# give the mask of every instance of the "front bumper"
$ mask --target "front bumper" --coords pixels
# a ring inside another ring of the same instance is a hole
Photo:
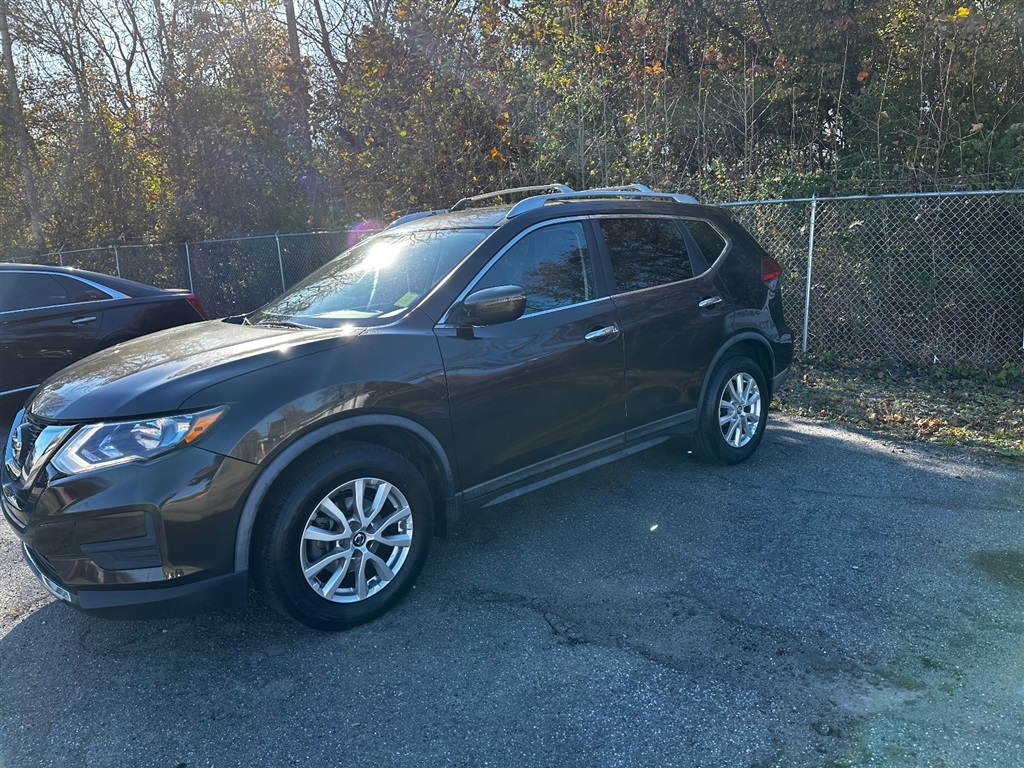
[[[207,610],[228,609],[245,603],[248,590],[247,571],[235,572],[182,585],[129,589],[68,589],[49,574],[45,561],[23,543],[22,548],[25,561],[47,591],[62,601],[88,614],[108,619],[152,619],[184,616]]]
[[[86,613],[113,618],[150,618],[174,616],[210,608],[225,608],[244,602],[247,592],[247,571],[235,571],[235,541],[242,499],[256,477],[258,466],[190,446],[175,450],[147,462],[130,463],[72,476],[61,476],[47,465],[31,476],[11,469],[12,448],[9,439],[6,460],[0,470],[0,509],[22,544],[26,562],[49,592]]]

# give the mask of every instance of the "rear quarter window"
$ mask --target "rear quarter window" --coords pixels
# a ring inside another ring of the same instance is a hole
[[[699,248],[708,266],[712,265],[720,257],[727,247],[727,242],[717,229],[705,220],[695,219],[686,219],[682,221]]]

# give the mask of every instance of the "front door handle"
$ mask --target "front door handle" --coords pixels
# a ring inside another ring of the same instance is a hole
[[[87,316],[83,317],[76,318],[71,321],[72,324],[83,324],[95,321],[98,318],[95,316]]]
[[[705,298],[699,302],[698,306],[701,308],[705,308],[720,303],[724,299],[719,295],[709,297]]]
[[[585,340],[592,343],[601,341],[605,339],[614,337],[618,335],[619,331],[618,327],[615,324],[591,331],[584,336]]]

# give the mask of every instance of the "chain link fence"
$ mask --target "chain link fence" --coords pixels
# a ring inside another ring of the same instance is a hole
[[[996,192],[842,197],[740,202],[724,204],[782,264],[787,275],[783,292],[786,314],[803,351],[842,359],[877,358],[913,363],[954,363],[964,361],[983,366],[1024,365],[1024,190]],[[38,263],[61,264],[120,276],[161,287],[189,288],[200,298],[211,317],[251,312],[343,251],[359,233],[343,231],[250,237],[166,245],[134,245],[67,251],[20,259]]]
[[[844,359],[877,358],[913,363],[968,363],[997,367],[1024,362],[1024,190],[1001,192],[949,193],[787,200],[727,204],[732,212],[783,265],[789,277],[783,291],[787,317],[800,337],[802,351]]]
[[[350,245],[351,233],[347,231],[322,232],[238,238],[170,244],[108,246],[99,248],[68,250],[36,256],[16,258],[14,262],[58,265],[114,275],[163,288],[187,288],[198,297],[212,318],[251,311],[264,304],[330,260]],[[357,233],[361,237],[370,230]]]

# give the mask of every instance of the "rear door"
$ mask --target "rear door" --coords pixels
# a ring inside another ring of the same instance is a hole
[[[593,264],[594,240],[588,221],[567,220],[537,225],[523,232],[499,253],[464,293],[501,285],[519,285],[527,291],[527,312],[515,321],[487,327],[458,328],[443,321],[435,328],[447,378],[455,446],[462,484],[470,500],[621,446],[624,426],[623,384],[624,358],[617,310]]]
[[[614,301],[620,315],[625,347],[625,392],[627,439],[637,439],[649,433],[684,425],[694,420],[704,376],[713,357],[726,337],[725,324],[729,304],[715,275],[700,256],[682,219],[666,216],[619,216],[598,217],[596,221],[615,284]]]

